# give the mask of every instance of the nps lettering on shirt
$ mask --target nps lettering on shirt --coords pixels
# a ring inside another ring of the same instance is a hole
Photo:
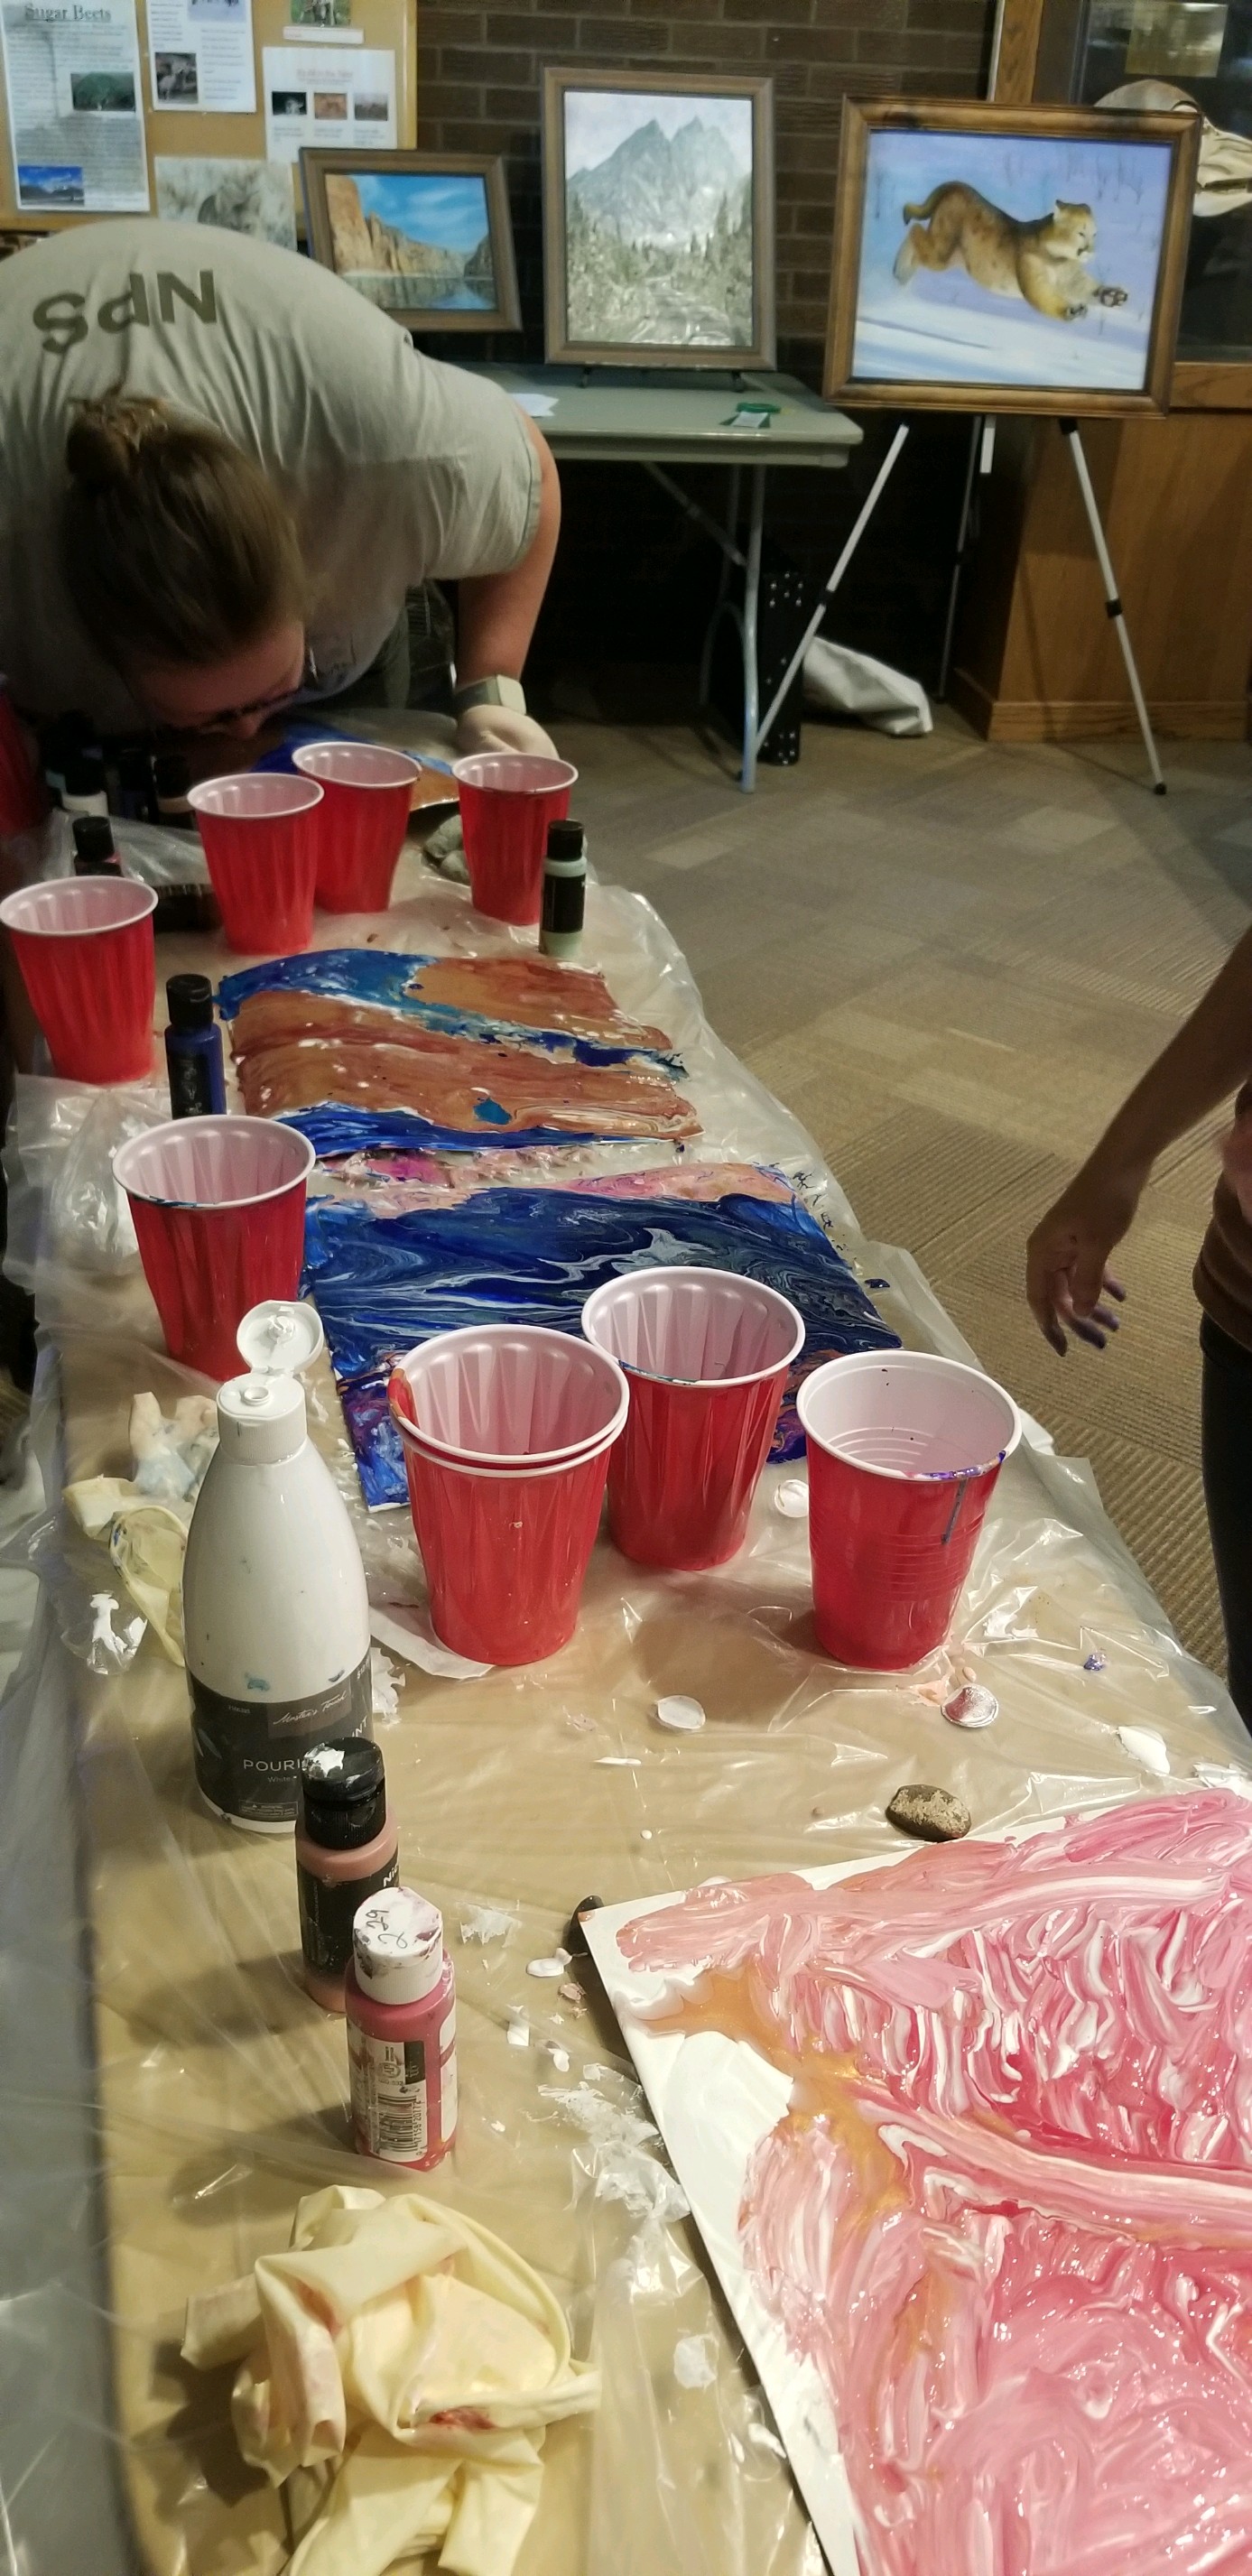
[[[198,289],[175,272],[159,271],[151,282],[141,272],[130,273],[125,291],[102,301],[93,316],[88,310],[88,296],[64,290],[43,300],[33,310],[31,318],[46,353],[60,356],[87,337],[93,327],[116,336],[134,327],[153,327],[154,323],[175,324],[181,306],[202,322],[214,325],[218,320],[217,292],[213,270],[201,269]]]

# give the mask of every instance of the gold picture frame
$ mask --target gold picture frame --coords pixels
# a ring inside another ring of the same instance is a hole
[[[669,368],[772,369],[776,363],[773,84],[768,75],[626,73],[549,66],[543,80],[543,168],[546,356],[550,362]],[[687,193],[676,220],[694,224],[685,240],[666,244],[646,232],[630,236],[630,172],[626,160],[597,207],[589,194],[574,199],[576,268],[571,278],[571,179],[596,177],[622,155],[646,146],[652,126],[663,139],[662,175]],[[600,162],[566,171],[572,98],[581,120],[609,146]],[[693,122],[702,129],[681,163],[672,146]],[[750,284],[745,289],[744,217],[749,223]],[[596,318],[597,298],[605,311],[602,332],[584,326]],[[700,100],[712,111],[708,127],[696,111]],[[725,293],[726,337],[717,336]],[[617,208],[611,210],[608,191],[618,185]]]
[[[517,331],[522,325],[504,161],[501,157],[402,150],[385,152],[301,149],[300,168],[309,245],[312,257],[345,279],[407,329],[418,334]],[[384,244],[398,262],[405,258],[405,244],[447,261],[447,266],[348,265],[354,247],[375,248],[390,234],[397,238]],[[443,284],[444,300],[421,301],[421,286]],[[471,244],[480,202],[485,231]],[[419,234],[408,227],[419,222],[426,226]]]
[[[1069,416],[1149,414],[1168,409],[1199,135],[1199,118],[965,103],[895,100],[844,104],[823,392],[843,406]],[[1039,216],[1018,214],[1001,199],[1041,199]],[[1124,265],[1129,283],[1096,274],[1102,258]],[[916,290],[917,278],[943,273],[944,287]],[[1143,155],[1137,194],[1126,153]]]

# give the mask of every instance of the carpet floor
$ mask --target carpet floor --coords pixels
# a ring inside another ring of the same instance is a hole
[[[988,746],[942,710],[931,738],[896,742],[850,726],[808,725],[797,768],[762,772],[756,795],[745,798],[689,730],[600,726],[573,694],[555,719],[563,752],[579,765],[596,866],[651,898],[688,955],[713,1025],[813,1132],[869,1234],[911,1249],[980,1359],[1050,1430],[1062,1452],[1091,1458],[1106,1505],[1185,1641],[1211,1665],[1223,1651],[1199,1477],[1197,1314],[1189,1280],[1211,1193],[1220,1120],[1164,1157],[1120,1262],[1131,1295],[1124,1330],[1111,1352],[1056,1359],[1037,1332],[1022,1297],[1024,1239],[1128,1089],[1198,997],[1247,923],[1252,892],[1252,751],[1241,745],[1166,746],[1167,797],[1148,793],[1139,746],[1120,742],[1061,749]]]

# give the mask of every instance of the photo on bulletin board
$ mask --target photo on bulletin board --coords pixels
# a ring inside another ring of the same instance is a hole
[[[402,324],[423,332],[516,330],[521,321],[504,163],[500,158],[415,152],[353,152],[303,149],[299,158],[311,255]]]
[[[614,75],[550,68],[544,74],[543,136],[546,354],[550,360],[605,364],[770,367],[775,363],[772,81],[764,76]]]
[[[939,103],[846,103],[843,114],[824,394],[844,404],[1070,414],[1164,410],[1168,405],[1199,139],[1199,118]]]
[[[286,165],[253,158],[170,156],[156,155],[153,165],[157,215],[162,219],[237,231],[294,251],[297,247],[292,172]]]

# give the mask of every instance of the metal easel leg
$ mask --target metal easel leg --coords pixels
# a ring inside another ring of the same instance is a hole
[[[942,703],[946,697],[960,581],[966,555],[975,484],[983,442],[984,418],[976,415],[971,423],[971,435],[940,659],[935,697]]]
[[[757,726],[755,746],[757,752],[770,730],[807,651],[822,624],[827,608],[849,565],[908,436],[908,423],[898,426],[890,447],[826,585],[821,599],[767,711]]]
[[[1076,420],[1062,419],[1059,425],[1071,453],[1104,586],[1108,616],[1115,626],[1152,778],[1154,794],[1165,795],[1166,788],[1157,753],[1154,736],[1133,653],[1110,556]]]
[[[765,495],[765,467],[759,464],[752,467],[750,481],[750,509],[741,636],[743,660],[743,745],[740,784],[743,792],[752,792],[755,786],[758,750],[768,728],[759,726],[759,682],[757,648],[759,595]]]

